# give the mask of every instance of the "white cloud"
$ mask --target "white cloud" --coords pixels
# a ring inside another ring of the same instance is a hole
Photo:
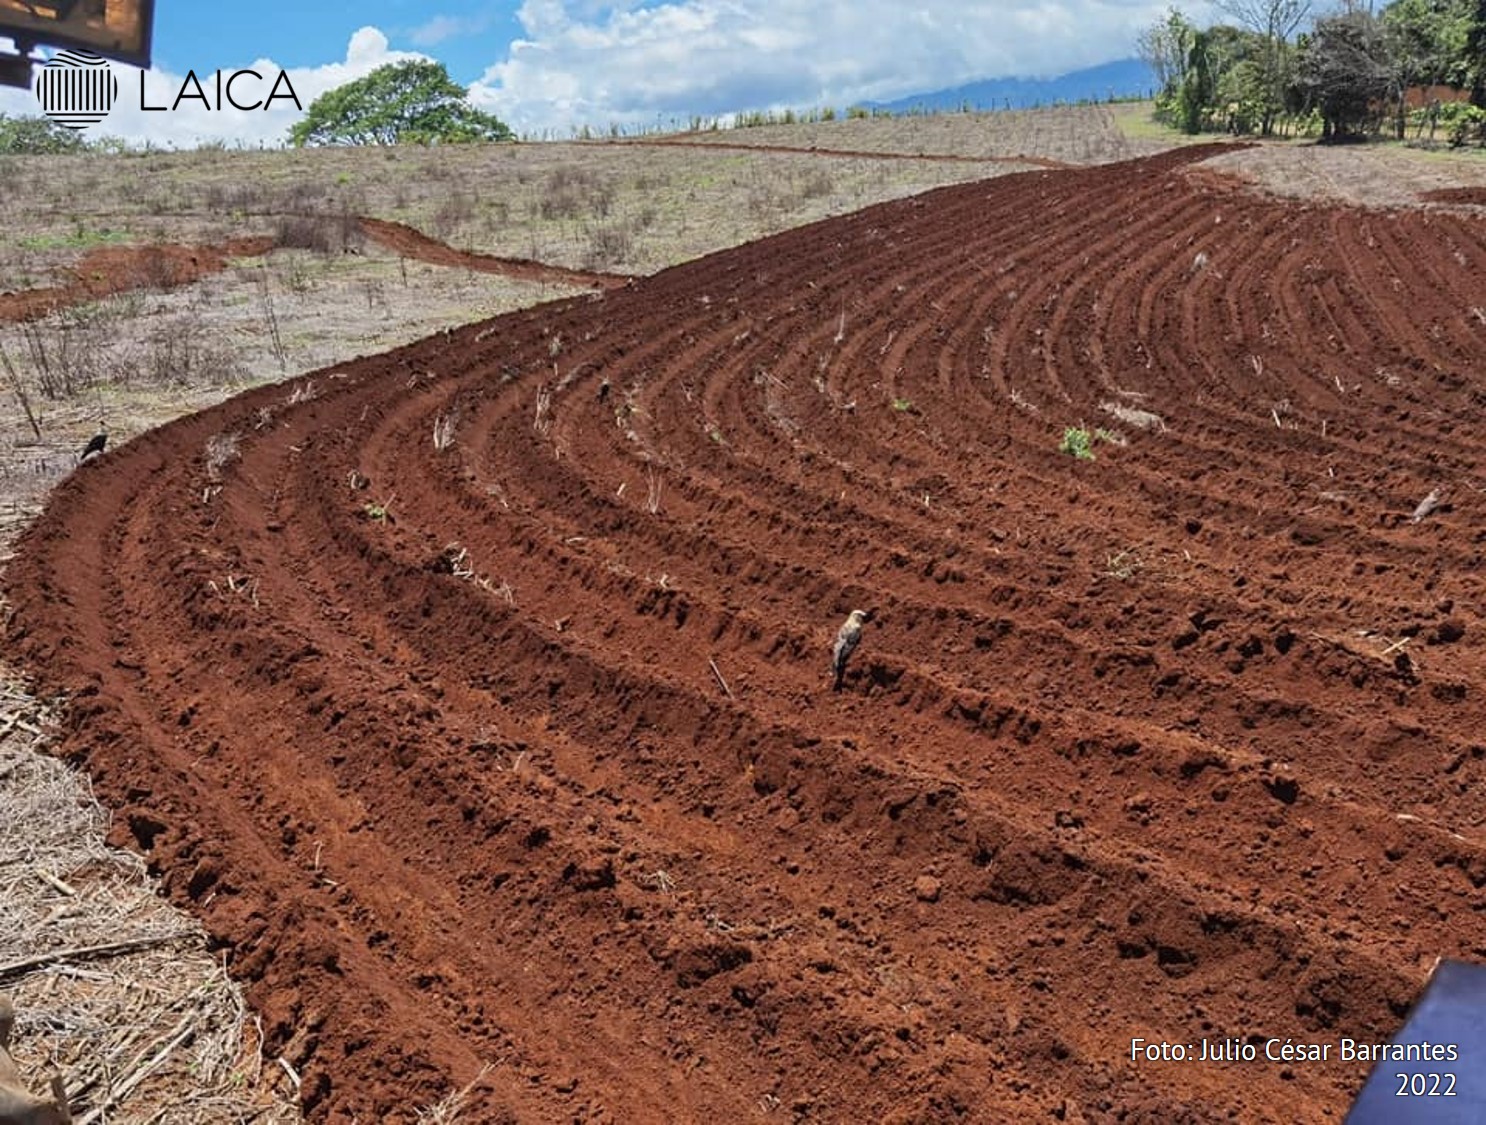
[[[898,0],[666,0],[650,4],[588,0],[525,0],[517,15],[525,33],[471,88],[472,101],[523,131],[565,130],[571,126],[648,123],[755,108],[848,104],[864,100],[884,100],[996,76],[1053,76],[1133,54],[1136,32],[1164,17],[1170,0],[1032,0],[902,3]],[[1200,20],[1211,6],[1200,2],[1187,7]]]
[[[420,47],[432,47],[452,39],[474,36],[483,32],[491,25],[490,15],[462,16],[437,15],[410,31],[407,35],[413,44]]]
[[[117,136],[136,144],[148,142],[158,146],[189,148],[209,140],[250,146],[282,144],[288,129],[302,114],[292,101],[280,95],[264,108],[244,111],[224,102],[219,110],[215,72],[195,72],[196,80],[212,108],[195,97],[179,98],[183,88],[194,96],[198,87],[189,83],[188,76],[154,69],[144,72],[142,97],[140,69],[116,62],[111,64],[120,86],[119,97],[107,119],[83,133],[89,140],[105,135]],[[316,67],[287,69],[287,84],[276,84],[281,68],[270,59],[238,61],[212,58],[211,63],[222,66],[224,83],[235,71],[254,70],[263,78],[243,75],[232,82],[232,93],[240,105],[267,100],[276,91],[283,96],[291,89],[304,109],[329,89],[361,77],[383,64],[427,56],[416,53],[391,50],[386,36],[374,27],[362,27],[351,36],[344,60]],[[40,108],[30,91],[0,88],[0,113],[36,115]],[[161,111],[143,109],[141,105],[173,107]]]
[[[565,132],[579,125],[660,124],[746,109],[846,105],[865,100],[885,100],[997,76],[1053,76],[1132,54],[1137,31],[1163,18],[1171,0],[928,0],[913,6],[894,0],[524,0],[518,14],[523,32],[471,87],[471,100],[523,132]],[[188,147],[210,139],[251,145],[280,143],[300,112],[283,99],[266,111],[212,110],[186,100],[176,112],[141,112],[138,70],[115,63],[122,95],[109,118],[86,135],[113,134],[132,141]],[[343,61],[287,71],[294,91],[305,108],[320,94],[388,62],[428,56],[391,49],[384,33],[365,26],[352,35]],[[428,46],[473,34],[484,18],[434,15],[410,34],[415,43]],[[211,59],[229,72],[249,66],[267,77],[260,83],[244,77],[235,91],[266,97],[280,68],[270,60],[242,61]],[[174,103],[184,76],[153,70],[145,76],[149,104]],[[0,88],[0,112],[35,114],[38,108],[30,92]],[[1210,1],[1183,5],[1199,24],[1216,11]],[[215,95],[212,74],[197,74],[210,97]]]

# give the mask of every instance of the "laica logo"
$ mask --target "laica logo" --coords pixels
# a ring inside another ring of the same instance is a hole
[[[281,99],[292,103],[298,109],[303,109],[287,73],[280,70],[266,98],[259,95],[258,88],[250,82],[239,80],[250,79],[261,85],[265,77],[256,70],[246,69],[227,74],[220,70],[215,72],[215,97],[210,97],[193,70],[187,72],[171,104],[146,104],[142,71],[140,89],[140,107],[145,110],[156,111],[176,110],[184,103],[199,103],[204,109],[223,111],[230,109],[245,111],[271,109],[273,101]]]
[[[66,50],[60,52],[41,68],[36,85],[36,95],[44,112],[57,123],[71,129],[84,129],[102,120],[110,111],[118,94],[118,82],[107,62],[102,58],[89,52],[77,50]]]
[[[119,97],[119,84],[108,63],[97,55],[81,50],[63,50],[41,68],[34,92],[44,112],[57,123],[73,129],[84,129],[105,119]],[[139,72],[139,110],[169,113],[191,105],[209,111],[247,111],[272,109],[275,101],[282,100],[304,110],[287,72],[280,70],[265,97],[262,91],[266,76],[255,70],[247,69],[226,73],[218,69],[205,84],[190,70],[172,96],[147,95],[144,70]]]

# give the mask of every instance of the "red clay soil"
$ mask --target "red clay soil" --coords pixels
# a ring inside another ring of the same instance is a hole
[[[1420,193],[1420,199],[1431,202],[1486,206],[1486,187],[1458,187],[1460,188],[1437,189]]]
[[[1481,411],[1486,404],[1486,222],[1471,213],[1363,211],[1282,203],[1189,181],[1194,148],[1135,163],[1009,176],[875,207],[692,262],[621,289],[520,312],[318,374],[308,403],[270,386],[143,436],[77,470],[26,535],[4,581],[15,610],[6,641],[46,688],[74,693],[63,748],[118,810],[117,837],[140,848],[222,945],[316,1122],[399,1121],[493,1066],[471,1093],[470,1121],[1339,1121],[1369,1066],[1338,1058],[1340,1041],[1389,1038],[1438,956],[1485,957]],[[1259,1044],[1255,1062],[1132,1062],[1133,1040]],[[828,642],[851,607],[877,610],[839,695],[828,690]],[[1085,462],[1057,451],[1065,425],[1124,431]],[[1267,1062],[1267,1039],[1329,1045],[1327,1061]],[[1142,430],[1100,412],[1113,399],[1162,416]],[[240,458],[209,468],[208,441],[236,433]],[[439,417],[456,419],[453,446],[434,449]],[[1415,523],[1410,512],[1434,488],[1444,505]]]
[[[363,233],[384,247],[402,256],[436,265],[464,268],[481,272],[494,273],[520,280],[566,284],[602,288],[613,288],[627,284],[632,279],[627,275],[569,269],[528,259],[501,257],[457,250],[401,223],[362,217],[359,221]]]
[[[167,289],[186,284],[226,268],[228,258],[256,256],[269,252],[276,243],[271,236],[233,240],[219,245],[181,246],[176,245],[110,246],[90,250],[71,272],[72,278],[63,285],[0,294],[0,322],[17,322],[37,319],[60,309],[139,288]]]

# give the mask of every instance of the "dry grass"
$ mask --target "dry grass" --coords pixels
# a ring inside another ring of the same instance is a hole
[[[689,134],[685,139],[707,144],[781,145],[891,154],[1004,159],[1027,156],[1076,164],[1103,163],[1139,155],[1147,146],[1133,147],[1114,112],[1119,106],[1091,105],[1022,110],[843,119],[797,124],[781,124]],[[1175,139],[1160,147],[1174,147]]]
[[[445,451],[453,444],[459,417],[457,408],[446,413],[440,413],[436,416],[433,429],[433,443],[436,451]]]
[[[62,1072],[78,1125],[96,1122],[294,1122],[300,1120],[276,1068],[263,1068],[256,1029],[250,1025],[239,992],[207,950],[204,932],[160,898],[141,858],[105,845],[108,814],[95,802],[85,778],[45,754],[50,711],[13,682],[0,681],[0,904],[0,985],[16,1003],[16,1032],[11,1051],[30,1089],[45,1089],[48,1074]]]
[[[306,251],[281,251],[176,291],[122,294],[27,325],[0,325],[0,345],[11,366],[0,365],[0,542],[39,508],[50,487],[75,469],[77,456],[102,421],[109,425],[111,448],[156,425],[209,406],[249,387],[419,339],[440,329],[576,292],[571,288],[419,263],[405,263],[371,248],[364,256],[325,256]],[[67,339],[73,394],[47,395],[25,333],[40,333],[53,356],[63,350],[53,342]],[[264,290],[272,293],[272,306],[265,305]]]
[[[1164,432],[1167,428],[1165,421],[1161,416],[1151,411],[1112,401],[1107,401],[1100,404],[1100,409],[1125,424],[1143,430],[1156,430]]]
[[[416,1120],[427,1125],[455,1125],[460,1122],[470,1095],[476,1087],[482,1083],[493,1068],[487,1064],[480,1070],[472,1081],[464,1087],[451,1092],[447,1097],[434,1105],[418,1111]]]
[[[420,148],[323,149],[282,152],[147,153],[113,157],[0,158],[0,255],[7,263],[8,287],[41,286],[92,247],[127,241],[212,242],[248,235],[278,235],[287,245],[332,254],[363,249],[349,218],[359,214],[404,222],[458,249],[529,258],[574,268],[595,265],[621,273],[642,274],[801,223],[936,186],[1015,171],[1008,165],[834,157],[795,152],[741,152],[618,141]],[[1104,106],[1005,113],[842,121],[682,135],[685,141],[969,157],[1037,156],[1075,163],[1103,162],[1136,154]],[[108,199],[108,217],[89,214],[79,200]]]
[[[209,479],[214,482],[220,481],[226,467],[238,459],[240,455],[240,434],[232,431],[213,435],[207,442],[204,449],[204,460]]]

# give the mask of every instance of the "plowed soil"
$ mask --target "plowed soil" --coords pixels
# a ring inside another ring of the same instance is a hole
[[[1422,193],[1422,198],[1427,201],[1482,206],[1486,206],[1486,188],[1478,187],[1463,187],[1433,190]]]
[[[148,287],[165,289],[187,284],[227,268],[229,257],[262,255],[274,248],[275,241],[271,236],[236,239],[220,245],[176,246],[110,246],[95,248],[84,255],[63,285],[0,293],[0,322],[17,322],[37,319],[55,311],[130,290]]]
[[[402,256],[436,265],[457,267],[497,274],[521,280],[610,288],[625,284],[630,280],[626,276],[599,272],[574,270],[521,258],[502,257],[456,250],[402,223],[361,217],[359,224],[364,233],[386,248]]]
[[[1485,957],[1481,419],[1486,400],[1486,221],[1469,211],[1366,211],[1276,202],[1188,172],[1203,149],[1133,163],[1016,175],[887,204],[718,254],[620,288],[489,321],[317,375],[310,402],[267,386],[90,460],[60,486],[5,577],[15,611],[6,638],[45,686],[75,693],[64,746],[119,811],[118,824],[221,940],[315,1121],[401,1121],[489,1065],[466,1111],[472,1121],[1314,1121],[1340,1118],[1369,1068],[1338,1059],[1338,1040],[1389,1038],[1438,955]],[[1132,1062],[1131,1038],[1191,1045],[1233,1038],[1260,1044],[1257,1062]],[[851,607],[876,610],[840,695],[829,691],[828,645]],[[1079,421],[1123,434],[1085,462],[1057,450]],[[1266,1062],[1268,1038],[1331,1045],[1327,1062]],[[431,440],[439,416],[456,419],[450,448]],[[1410,519],[1431,489],[1442,506]]]

